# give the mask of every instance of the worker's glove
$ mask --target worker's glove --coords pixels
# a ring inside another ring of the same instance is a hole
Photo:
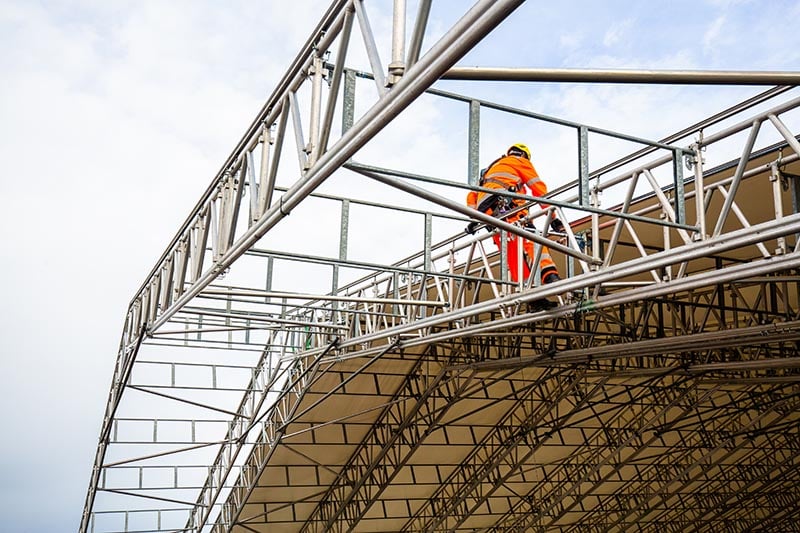
[[[564,233],[565,229],[564,225],[560,219],[556,218],[555,218],[551,221],[550,226],[550,230],[557,233]]]
[[[473,221],[468,224],[464,231],[470,235],[474,235],[478,229],[480,225],[480,223],[476,221]]]

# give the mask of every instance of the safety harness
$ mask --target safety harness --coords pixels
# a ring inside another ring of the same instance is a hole
[[[487,171],[506,156],[503,156],[493,161],[490,165],[483,169],[480,174],[479,185],[483,187],[488,183],[492,183],[509,192],[514,193],[518,192],[521,181],[518,176],[504,172],[494,172],[486,176]],[[496,218],[504,218],[504,215],[522,203],[514,205],[518,201],[501,195],[486,193],[486,197],[476,206],[478,210]],[[516,181],[518,183],[510,186],[506,182],[496,178],[503,177]]]

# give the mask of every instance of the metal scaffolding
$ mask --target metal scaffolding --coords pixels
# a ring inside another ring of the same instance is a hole
[[[390,63],[384,69],[365,0],[335,0],[135,295],[128,308],[80,529],[84,532],[550,531],[800,531],[800,143],[797,138],[800,72],[583,71],[454,67],[459,60],[523,1],[479,0],[435,43],[424,47],[431,1],[421,0],[406,44],[406,2],[394,0]],[[433,87],[439,79],[468,80],[778,85],[664,139],[652,140]],[[526,202],[534,227],[506,223],[466,207],[462,199],[467,190],[479,191],[481,120],[489,113],[573,132],[574,180],[543,198],[504,193]],[[468,137],[464,178],[367,163],[370,143],[423,99],[456,108]],[[507,267],[509,233],[550,247],[564,279],[546,286],[538,282],[539,252],[529,278],[513,282]],[[589,156],[606,140],[633,146],[629,154],[596,169]],[[370,70],[349,68],[345,60],[356,49],[368,59]],[[551,232],[549,214],[568,222],[562,235]],[[374,233],[392,234],[397,247],[379,246]],[[549,310],[534,305],[543,297],[559,304]],[[482,226],[474,235],[462,231],[473,220]],[[500,251],[490,241],[496,232],[502,237]]]

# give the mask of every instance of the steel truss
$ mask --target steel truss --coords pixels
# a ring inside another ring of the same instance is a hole
[[[221,531],[797,531],[800,520],[800,238],[800,147],[795,132],[800,99],[779,86],[664,139],[650,140],[431,87],[439,79],[481,80],[797,84],[798,73],[566,71],[453,67],[457,61],[522,2],[480,0],[423,54],[431,1],[421,0],[407,47],[405,1],[394,0],[390,63],[384,70],[364,0],[335,0],[130,303],[123,332],[80,530],[88,532]],[[465,207],[459,198],[477,186],[482,111],[575,131],[576,179],[542,199],[507,193],[526,201],[537,229],[508,224]],[[466,107],[468,179],[434,176],[361,162],[362,148],[419,98],[434,98]],[[351,258],[357,228],[350,221],[365,209],[421,222],[423,238],[416,252],[395,262]],[[537,256],[530,279],[512,282],[506,268],[507,243],[495,252],[489,232],[512,233],[550,247],[565,279],[540,287]],[[302,232],[305,206],[336,215],[335,251],[320,241],[315,254],[282,249],[273,234],[286,226]],[[322,186],[343,174],[415,199],[410,204],[332,194]],[[629,155],[597,169],[589,167],[589,138],[615,139],[640,147]],[[356,84],[374,84],[376,96],[357,117]],[[359,33],[370,71],[347,68],[347,57],[358,45]],[[548,213],[570,222],[564,235],[550,232]],[[459,231],[471,219],[488,228],[472,236]],[[293,270],[313,267],[315,285]],[[535,304],[544,297],[560,304],[547,311]],[[286,170],[293,136],[297,165]]]

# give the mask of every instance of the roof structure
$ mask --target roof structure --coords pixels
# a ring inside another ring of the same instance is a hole
[[[422,1],[406,47],[404,2],[395,0],[392,61],[383,69],[363,0],[336,0],[131,301],[126,319],[81,526],[81,532],[253,532],[800,531],[800,145],[795,134],[800,99],[789,86],[776,86],[665,139],[649,140],[432,87],[440,78],[688,83],[798,84],[798,73],[563,71],[453,68],[462,56],[522,2],[480,0],[423,53],[430,1]],[[510,192],[504,195],[527,201],[533,227],[509,224],[467,208],[461,200],[468,190],[479,190],[481,115],[488,112],[574,131],[575,180],[541,199]],[[468,138],[468,179],[459,180],[363,163],[364,147],[422,97],[460,106]],[[493,233],[518,235],[550,247],[563,279],[543,287],[536,278],[512,282],[507,265],[508,243],[498,251],[490,240]],[[630,144],[631,153],[599,168],[590,167],[590,138]],[[368,73],[345,66],[357,30],[372,68]],[[375,99],[359,114],[356,83],[374,85]],[[331,193],[359,179],[364,195]],[[549,215],[569,222],[563,234],[550,231]],[[471,220],[483,225],[475,235],[462,231]],[[559,304],[547,310],[536,305],[543,297]],[[407,241],[413,251],[397,256]]]

